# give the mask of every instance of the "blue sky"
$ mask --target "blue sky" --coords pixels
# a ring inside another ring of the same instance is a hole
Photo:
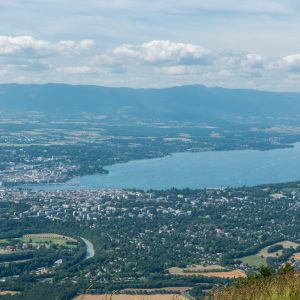
[[[198,83],[213,86],[299,91],[300,75],[300,1],[256,0],[249,1],[237,0],[211,0],[207,1],[195,0],[113,0],[107,1],[95,0],[0,0],[0,81],[28,83],[61,82],[77,84],[93,84],[111,86],[156,87]]]

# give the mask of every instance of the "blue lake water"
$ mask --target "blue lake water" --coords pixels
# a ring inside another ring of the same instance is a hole
[[[196,188],[229,186],[236,187],[245,185],[252,186],[260,184],[286,182],[300,180],[300,143],[296,143],[293,148],[279,149],[266,151],[248,150],[224,151],[216,151],[192,153],[178,153],[162,158],[141,160],[118,164],[106,167],[110,174],[85,176],[75,178],[65,184],[49,184],[23,185],[22,187],[37,189],[52,190],[58,189],[62,190],[67,189],[92,189],[115,188],[159,189],[166,189],[174,187],[179,188]]]

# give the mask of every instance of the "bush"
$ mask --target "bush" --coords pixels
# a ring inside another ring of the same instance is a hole
[[[211,300],[234,300],[238,299],[249,300],[300,300],[300,277],[299,275],[290,264],[287,264],[279,269],[276,275],[272,275],[272,271],[266,267],[261,267],[259,274],[243,280],[232,286],[227,287],[222,291],[212,291],[210,295],[204,299]]]
[[[281,245],[275,244],[277,245],[274,245],[270,246],[267,250],[268,253],[273,253],[283,249],[283,246]]]

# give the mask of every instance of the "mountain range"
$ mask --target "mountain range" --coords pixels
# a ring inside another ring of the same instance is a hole
[[[86,112],[90,113],[111,115],[117,112],[140,118],[182,121],[190,121],[202,119],[240,117],[276,118],[295,117],[300,116],[300,93],[274,92],[240,89],[228,89],[216,87],[207,87],[200,85],[194,85],[157,89],[146,89],[118,88],[82,85],[52,84],[36,85],[0,84],[0,110],[15,110],[24,112],[29,111],[36,111],[44,113],[54,113],[63,115]]]

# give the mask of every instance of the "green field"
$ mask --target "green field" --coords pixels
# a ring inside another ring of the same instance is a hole
[[[256,266],[258,267],[262,265],[267,265],[266,258],[264,258],[259,255],[251,255],[238,259],[241,260],[244,264],[248,264],[250,266]]]
[[[25,243],[33,242],[36,243],[51,243],[56,244],[68,246],[66,244],[67,241],[63,239],[53,238],[47,238],[33,237],[31,238],[23,237],[18,239]]]
[[[71,245],[67,244],[67,240],[58,238],[52,238],[32,237],[31,238],[25,237],[21,237],[23,238],[19,238],[19,240],[25,243],[30,243],[30,241],[34,243],[52,244],[60,245],[65,246],[69,248],[74,248],[78,247],[75,245]]]
[[[15,244],[15,242],[13,243],[9,242],[12,240],[17,241],[19,241],[23,243],[32,243],[45,244],[46,246],[49,245],[53,244],[63,246],[70,248],[76,248],[77,246],[78,245],[67,244],[68,241],[65,239],[58,238],[54,237],[26,237],[22,236],[24,237],[18,238],[6,239],[0,240],[0,243],[4,243],[8,246],[11,244]],[[4,249],[0,249],[0,255],[3,254],[9,254],[9,252]],[[18,253],[21,250],[17,250]]]

